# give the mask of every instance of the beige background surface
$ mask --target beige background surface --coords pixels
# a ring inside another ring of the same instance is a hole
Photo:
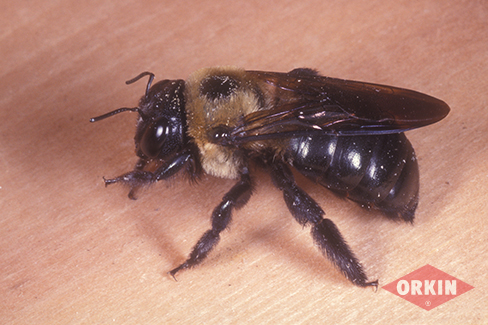
[[[488,158],[487,141],[488,117],[488,5],[486,1],[245,1],[241,2],[209,1],[3,1],[0,5],[0,138],[0,324],[134,324],[319,323],[412,324],[487,323],[487,224]],[[258,171],[256,192],[247,206],[235,214],[230,231],[224,232],[219,246],[200,267],[180,274],[176,283],[165,273],[183,261],[198,238],[209,226],[210,213],[234,182],[207,177],[195,187],[180,179],[156,185],[144,192],[136,202],[126,198],[127,190],[120,186],[104,188],[102,176],[113,177],[131,169],[136,160],[133,152],[134,114],[125,114],[93,125],[87,119],[119,107],[135,105],[143,92],[143,83],[127,86],[123,82],[148,69],[159,78],[185,78],[194,70],[213,65],[234,65],[257,70],[286,71],[303,66],[317,68],[325,75],[412,88],[443,99],[453,108],[447,119],[435,125],[407,133],[419,157],[421,176],[421,200],[414,226],[392,222],[338,198],[300,176],[297,181],[322,205],[328,216],[335,221],[366,268],[368,275],[386,284],[428,263],[476,287],[471,291],[428,312],[382,289],[377,292],[352,286],[314,249],[308,229],[303,230],[293,219],[267,174]]]

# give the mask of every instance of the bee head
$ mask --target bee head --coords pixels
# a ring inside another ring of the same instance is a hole
[[[125,82],[128,84],[132,83],[147,75],[150,76],[146,89],[146,93],[141,99],[138,107],[132,108],[121,108],[89,120],[95,122],[125,111],[139,112],[139,117],[135,137],[134,137],[137,155],[142,158],[147,159],[163,159],[179,151],[184,146],[186,125],[184,91],[185,85],[184,80],[163,80],[151,85],[155,75],[145,71],[135,78]]]

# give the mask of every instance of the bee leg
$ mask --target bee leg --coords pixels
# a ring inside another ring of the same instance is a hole
[[[140,187],[160,180],[168,178],[174,175],[190,161],[193,161],[193,157],[191,151],[183,151],[175,156],[171,161],[161,166],[153,172],[145,171],[143,169],[147,162],[141,158],[136,165],[134,170],[112,179],[104,179],[106,186],[120,182],[129,185],[130,191],[128,195],[130,199],[136,199],[134,195],[135,191]]]
[[[241,175],[240,181],[232,187],[230,191],[223,197],[222,201],[214,210],[212,214],[212,228],[204,233],[204,234],[193,248],[193,249],[187,260],[182,264],[168,273],[176,280],[175,275],[180,270],[193,267],[203,261],[211,250],[217,245],[220,239],[220,234],[228,225],[230,223],[233,209],[238,209],[245,205],[249,199],[252,193],[252,182],[247,167]]]
[[[274,162],[271,166],[272,171],[271,175],[274,183],[283,193],[284,199],[290,212],[299,223],[304,226],[309,222],[312,224],[311,233],[315,243],[324,255],[337,266],[344,276],[356,285],[363,287],[368,286],[378,286],[378,281],[369,282],[363,270],[361,265],[341,235],[339,230],[331,220],[323,218],[324,212],[316,202],[296,184],[293,175],[287,165],[282,163]]]

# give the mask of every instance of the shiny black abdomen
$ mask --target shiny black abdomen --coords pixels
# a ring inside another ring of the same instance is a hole
[[[411,144],[403,133],[378,135],[358,136],[342,136],[317,134],[292,138],[286,151],[285,158],[294,168],[307,177],[321,184],[329,189],[354,201],[364,206],[379,209],[391,218],[400,218],[409,222],[413,221],[414,215],[418,202],[419,176],[417,160]]]

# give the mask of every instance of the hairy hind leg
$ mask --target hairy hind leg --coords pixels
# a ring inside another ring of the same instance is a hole
[[[312,226],[311,233],[314,241],[319,247],[322,253],[327,256],[329,260],[335,264],[345,277],[355,284],[362,287],[371,286],[378,287],[378,281],[369,282],[361,265],[343,238],[338,229],[331,220],[323,218],[324,212],[316,202],[306,193],[296,185],[294,178],[288,166],[283,163],[274,162],[271,168],[271,173],[274,184],[283,192],[284,199],[290,212],[300,225],[305,225],[310,222]]]

